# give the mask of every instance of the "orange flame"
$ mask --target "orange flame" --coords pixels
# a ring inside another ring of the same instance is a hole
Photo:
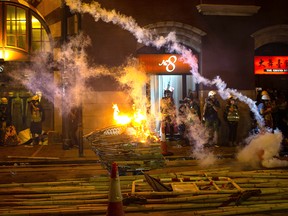
[[[132,119],[127,115],[122,115],[118,114],[120,113],[120,111],[117,105],[118,104],[115,104],[113,105],[114,113],[114,120],[115,120],[117,124],[125,125],[130,123]]]
[[[126,114],[121,114],[120,116],[120,111],[117,105],[118,104],[113,104],[114,114],[114,119],[116,123],[122,125],[126,125],[130,124],[132,126],[127,130],[129,130],[129,134],[132,135],[140,140],[140,142],[146,142],[148,138],[152,139],[153,140],[159,140],[156,136],[151,133],[147,126],[147,117],[145,113],[139,109],[135,109],[133,106],[134,114],[130,115]]]

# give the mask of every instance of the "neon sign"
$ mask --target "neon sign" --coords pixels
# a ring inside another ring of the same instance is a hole
[[[262,74],[273,75],[279,75],[288,74],[288,56],[255,56],[254,59],[254,74],[259,74],[264,75]]]
[[[177,54],[141,54],[137,56],[140,62],[144,67],[144,68],[147,73],[160,74],[190,74],[191,66],[190,68],[189,64],[184,63],[181,59],[181,55]]]
[[[177,57],[173,55],[171,56],[166,60],[162,60],[162,63],[159,64],[159,66],[166,66],[166,71],[168,72],[172,72],[174,71],[176,67],[175,63],[177,62]]]

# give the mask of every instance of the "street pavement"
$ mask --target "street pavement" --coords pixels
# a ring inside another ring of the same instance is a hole
[[[101,166],[101,162],[99,158],[92,149],[88,142],[84,142],[83,149],[83,155],[79,150],[79,148],[75,147],[65,150],[62,143],[48,143],[48,145],[42,145],[32,146],[28,145],[8,146],[0,146],[0,175],[1,173],[0,183],[4,188],[5,184],[18,183],[25,183],[54,182],[72,179],[83,179],[96,178],[100,176],[109,177],[109,172]],[[201,170],[205,170],[192,155],[193,151],[191,146],[183,145],[183,141],[167,141],[168,151],[174,155],[165,157],[166,166],[156,169],[150,170],[148,174],[161,174],[185,172]],[[239,147],[226,147],[222,145],[209,147],[209,151],[213,153],[219,160],[211,167],[207,168],[207,172],[210,168],[215,170],[228,169],[235,171],[239,168],[235,159],[235,155]],[[154,216],[174,216],[178,214],[185,216],[191,215],[190,209],[184,210],[149,212],[131,212],[124,214],[131,216],[153,215]],[[274,211],[270,213],[252,214],[256,216],[269,215],[286,215],[282,212],[278,212]]]
[[[53,162],[62,161],[76,161],[80,162],[91,161],[95,161],[99,160],[98,156],[95,153],[88,142],[84,142],[83,147],[83,154],[76,145],[69,149],[64,149],[62,143],[53,143],[45,145],[37,145],[33,146],[24,144],[15,146],[0,146],[0,163],[4,163],[24,161],[29,162],[40,162],[55,161]],[[165,158],[169,159],[178,158],[184,157],[188,157],[192,155],[193,150],[192,146],[183,145],[183,141],[179,140],[177,141],[167,141],[168,151],[173,152],[173,155]],[[216,146],[211,147],[211,151],[220,158],[230,158],[234,156],[237,150],[237,147],[228,147],[219,145],[221,146],[215,147]]]
[[[63,148],[63,143],[48,143],[48,145],[39,145],[33,146],[29,145],[7,146],[0,146],[0,168],[11,167],[24,167],[32,166],[34,171],[29,173],[29,170],[21,173],[19,168],[16,175],[14,171],[8,172],[3,172],[0,179],[0,183],[23,182],[32,182],[55,181],[65,178],[70,178],[91,177],[99,175],[104,175],[108,176],[109,172],[102,166],[102,162],[93,150],[88,142],[84,142],[83,147],[83,152],[80,152],[78,147],[74,147],[67,150]],[[191,169],[202,169],[191,155],[192,153],[192,146],[183,146],[182,141],[177,141],[169,142],[168,140],[167,144],[169,152],[173,152],[173,156],[168,156],[164,158],[166,166],[162,167],[157,167],[150,172],[159,173],[163,172],[167,173],[181,170],[185,171]],[[211,149],[217,157],[221,159],[221,166],[226,163],[226,165],[230,165],[233,163],[225,161],[233,160],[236,148],[228,147],[212,147]],[[61,166],[72,167],[71,169],[68,168],[67,172],[43,169],[43,166]],[[120,175],[134,175],[135,172],[131,173],[120,173]],[[74,170],[72,168],[78,167],[84,167],[84,164],[86,168]]]

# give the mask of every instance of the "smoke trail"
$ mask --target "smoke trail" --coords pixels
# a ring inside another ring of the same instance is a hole
[[[150,31],[146,29],[142,28],[137,24],[133,18],[124,16],[118,13],[114,10],[110,11],[104,10],[98,2],[93,2],[89,4],[83,3],[79,0],[66,0],[66,4],[70,7],[71,11],[74,11],[82,13],[88,13],[94,17],[95,21],[101,20],[107,23],[112,23],[120,26],[134,35],[138,42],[143,44],[147,46],[153,46],[159,48],[165,46],[172,52],[176,52],[181,54],[183,61],[191,66],[191,72],[197,82],[208,86],[212,85],[216,85],[220,93],[221,97],[226,98],[231,93],[241,101],[247,104],[252,112],[253,112],[260,128],[263,128],[264,124],[264,121],[262,117],[259,113],[256,106],[255,102],[249,98],[234,90],[230,89],[226,89],[226,84],[218,77],[211,81],[201,76],[198,71],[198,65],[196,57],[193,55],[191,50],[180,44],[177,40],[174,32],[169,33],[166,37],[158,36]]]
[[[144,100],[139,98],[140,92],[140,88],[143,88],[145,82],[147,81],[147,77],[140,76],[140,70],[136,70],[136,61],[129,60],[124,65],[117,68],[109,68],[102,66],[89,66],[86,53],[85,48],[90,45],[90,39],[82,34],[77,35],[77,36],[69,38],[67,43],[62,46],[60,52],[56,53],[55,59],[51,60],[51,55],[40,52],[31,57],[32,64],[27,66],[27,68],[16,69],[17,71],[9,74],[12,78],[25,87],[33,94],[38,91],[42,91],[43,97],[54,104],[55,108],[61,110],[64,114],[69,112],[71,108],[79,106],[82,101],[83,94],[84,92],[86,96],[89,91],[93,91],[93,86],[88,82],[90,78],[105,76],[112,76],[116,78],[122,86],[126,88],[126,91],[131,91],[130,94],[140,108],[143,101]],[[62,103],[57,103],[54,101],[62,101]],[[135,85],[136,80],[140,82]],[[134,74],[132,77],[133,71],[132,73],[134,67]],[[130,88],[127,89],[127,84]],[[142,82],[138,79],[141,78]],[[137,88],[140,84],[141,87]]]
[[[27,66],[27,68],[19,70],[16,72],[11,74],[12,78],[23,85],[33,93],[41,90],[43,97],[55,105],[65,113],[69,111],[73,106],[78,106],[80,103],[81,92],[84,92],[85,88],[87,91],[87,86],[85,86],[85,79],[98,73],[99,70],[93,71],[87,68],[86,60],[85,47],[89,45],[89,40],[81,34],[74,38],[71,38],[70,42],[63,46],[61,52],[59,52],[57,58],[52,60],[51,54],[44,53],[40,52],[31,57],[32,64]],[[55,101],[60,100],[61,98],[64,105],[55,103]],[[53,71],[57,71],[55,77]],[[80,73],[86,70],[86,73]],[[82,44],[78,42],[82,40]]]
[[[227,84],[218,77],[216,77],[212,82],[215,84],[218,89],[218,92],[223,99],[227,99],[230,95],[232,95],[248,105],[250,109],[254,114],[260,128],[263,128],[264,126],[264,122],[263,118],[258,111],[258,109],[256,105],[256,102],[244,95],[243,95],[236,90],[234,89],[226,88]]]
[[[36,91],[41,91],[44,96],[50,101],[54,99],[53,98],[54,90],[50,92],[51,89],[57,89],[53,81],[54,79],[53,74],[51,73],[53,66],[53,64],[51,60],[49,55],[42,53],[37,53],[37,55],[33,56],[32,59],[34,63],[28,68],[23,68],[23,70],[18,69],[18,71],[14,73],[11,73],[12,78],[23,85],[33,93],[36,93]],[[56,90],[54,94],[59,95],[61,94],[60,92]]]

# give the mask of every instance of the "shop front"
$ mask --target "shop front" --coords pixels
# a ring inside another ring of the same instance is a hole
[[[39,89],[28,88],[32,86],[26,86],[25,84],[30,82],[31,79],[37,77],[38,75],[32,77],[27,74],[27,69],[35,70],[35,68],[32,69],[32,60],[33,56],[40,51],[46,54],[51,53],[52,48],[51,44],[52,40],[50,36],[50,31],[43,17],[35,7],[26,1],[14,0],[2,0],[0,4],[1,11],[0,16],[0,92],[0,99],[7,100],[8,112],[11,124],[15,126],[17,133],[29,127],[29,118],[28,101]],[[41,102],[46,112],[47,119],[43,126],[45,130],[53,130],[54,117],[53,104],[45,98],[44,94]],[[41,68],[42,72],[45,69]]]
[[[268,89],[271,91],[281,92],[285,94],[287,94],[287,86],[288,64],[288,56],[286,55],[273,55],[265,56],[258,55],[254,57],[254,66],[255,70],[254,71],[256,78],[256,86],[257,88]]]
[[[164,95],[164,90],[170,89],[173,93],[173,98],[176,106],[176,110],[178,110],[180,105],[180,101],[184,99],[188,94],[188,92],[193,92],[195,97],[196,95],[197,97],[198,87],[190,71],[191,69],[189,65],[183,62],[181,55],[177,54],[166,54],[139,54],[138,58],[140,62],[144,67],[144,69],[149,76],[150,80],[149,84],[146,88],[146,95],[150,102],[150,109],[149,111],[151,115],[156,117],[156,130],[159,131],[160,125],[159,117],[160,111],[160,102]]]

